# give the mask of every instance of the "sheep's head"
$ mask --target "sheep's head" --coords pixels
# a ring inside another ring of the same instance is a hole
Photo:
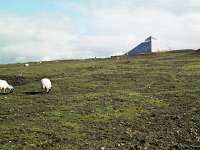
[[[14,87],[10,85],[9,88],[10,89],[10,93],[12,93],[14,91]]]

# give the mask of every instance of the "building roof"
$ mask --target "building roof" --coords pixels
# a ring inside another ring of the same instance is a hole
[[[146,39],[145,38],[145,42],[152,41],[153,40],[157,40],[157,39],[151,36],[149,37]]]
[[[169,46],[166,46],[160,43],[159,40],[158,41],[155,37],[149,36],[150,37],[146,38],[144,42],[142,42],[135,47],[133,49],[126,53],[129,56],[135,55],[141,53],[157,52],[163,51],[165,50],[169,50]]]

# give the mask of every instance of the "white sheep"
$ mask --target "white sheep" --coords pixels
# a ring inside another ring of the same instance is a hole
[[[48,93],[51,89],[51,83],[50,79],[46,78],[43,78],[40,82],[41,87],[42,91],[43,92],[47,92]]]
[[[28,63],[24,65],[27,67],[30,65]]]
[[[6,91],[6,89],[9,89],[11,94],[14,90],[13,86],[8,84],[7,81],[3,80],[0,79],[0,90],[4,89],[2,90],[4,90],[4,95]]]

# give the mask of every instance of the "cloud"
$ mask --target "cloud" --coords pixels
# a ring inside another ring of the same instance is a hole
[[[51,61],[51,58],[49,56],[45,56],[42,60],[43,61]]]
[[[69,3],[63,0],[59,1],[52,0],[44,2],[55,6],[53,12],[47,11],[34,13],[30,15],[22,14],[14,12],[5,12],[0,14],[0,53],[1,51],[0,63],[23,62],[27,61],[65,59],[71,59],[97,57],[109,57],[112,55],[125,53],[142,41],[148,36],[152,35],[168,44],[171,47],[175,49],[190,48],[199,48],[199,39],[200,31],[199,26],[200,10],[196,8],[200,6],[199,0],[183,0],[176,3],[171,0],[163,0],[162,2],[158,0],[130,0],[122,1],[118,0],[114,1],[112,0],[100,1],[88,0],[84,3],[79,3],[74,1]],[[58,11],[54,11],[57,7]]]
[[[26,62],[27,62],[27,58],[25,57],[19,56],[21,57],[18,57],[14,60],[19,63]]]
[[[192,5],[199,6],[200,5],[200,1],[198,0],[191,0]]]
[[[123,36],[123,35],[127,37],[133,35],[137,38],[141,40],[150,35],[156,36],[159,39],[163,40],[171,45],[171,47],[176,49],[181,48],[197,48],[199,45],[197,41],[199,39],[200,31],[198,27],[200,23],[198,17],[200,17],[200,13],[188,13],[184,15],[179,15],[162,11],[147,10],[148,12],[141,10],[134,11],[126,9],[118,10],[119,11],[112,10],[106,9],[108,10],[99,10],[94,14],[96,19],[97,19],[96,26],[101,33],[108,33],[114,35],[118,37]],[[135,44],[139,42],[138,40],[134,40],[137,42]]]
[[[75,59],[79,58],[102,57],[108,57],[114,53],[118,47],[116,43],[122,43],[126,42],[126,37],[117,37],[112,35],[106,34],[98,35],[87,33],[78,32],[79,26],[70,21],[70,19],[63,14],[53,14],[53,15],[44,13],[37,16],[24,16],[12,14],[0,15],[0,19],[3,20],[0,25],[0,29],[1,28],[5,29],[0,31],[0,39],[2,39],[0,43],[1,53],[5,59],[0,59],[0,63],[4,63],[6,60],[6,63],[21,62],[39,60],[47,60],[64,59]]]
[[[70,44],[74,37],[71,32],[73,30],[68,23],[68,18],[64,15],[59,15],[43,14],[39,16],[23,16],[12,14],[8,14],[4,15],[0,15],[0,19],[3,21],[0,24],[0,28],[4,30],[0,30],[0,44],[1,54],[10,59],[14,56],[16,56],[19,58],[25,58],[22,60],[30,60],[30,58],[34,58],[41,59],[48,55],[50,57],[53,59],[57,59],[61,57],[66,58],[71,56],[71,48]],[[11,59],[17,61],[22,59]],[[12,60],[8,60],[9,63]]]

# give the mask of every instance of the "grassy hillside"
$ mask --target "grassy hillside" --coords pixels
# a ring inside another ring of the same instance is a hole
[[[200,149],[200,54],[193,51],[176,51],[171,52],[140,55],[133,57],[125,57],[121,58],[77,60],[46,62],[42,62],[41,64],[31,63],[29,67],[25,67],[24,64],[18,64],[0,65],[0,79],[5,79],[16,88],[13,94],[0,94],[0,149],[38,149],[86,149],[155,149]],[[49,94],[42,94],[40,91],[39,81],[44,77],[49,77],[52,81],[53,87]]]

